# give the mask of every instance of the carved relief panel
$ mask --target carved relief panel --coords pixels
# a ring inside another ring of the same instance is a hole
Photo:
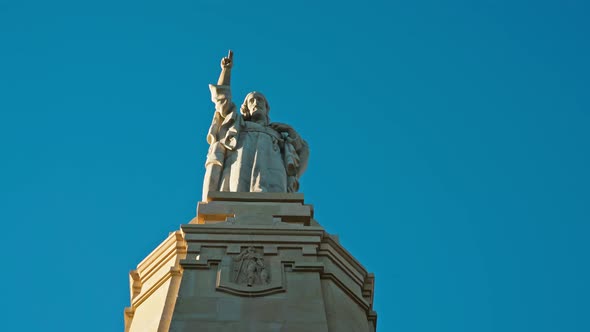
[[[246,285],[247,287],[251,287],[255,285],[265,285],[269,283],[270,279],[269,272],[268,270],[262,254],[253,247],[251,246],[244,250],[237,256],[233,258],[234,262],[233,275],[233,282],[242,285]]]
[[[217,281],[216,289],[220,291],[231,293],[236,295],[259,296],[271,294],[285,291],[284,282],[284,268],[282,263],[276,259],[270,259],[265,257],[262,248],[259,249],[253,246],[243,247],[239,253],[240,254],[228,255],[223,258],[218,268]]]

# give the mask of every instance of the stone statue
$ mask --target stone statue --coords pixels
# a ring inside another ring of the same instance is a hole
[[[215,103],[215,113],[207,137],[210,146],[205,165],[206,169],[203,188],[203,201],[206,201],[208,191],[253,192],[296,192],[299,188],[298,179],[306,169],[309,153],[308,145],[290,125],[279,123],[270,123],[269,116],[270,107],[266,98],[260,92],[252,92],[248,94],[239,110],[232,100],[230,85],[231,72],[233,65],[233,53],[230,49],[228,56],[221,59],[221,72],[217,85],[209,84],[213,103]]]
[[[242,251],[234,260],[239,262],[235,276],[235,282],[240,282],[240,275],[245,275],[247,287],[250,287],[256,283],[267,284],[269,280],[269,277],[265,266],[263,257],[255,251],[254,247],[248,247],[247,249]]]

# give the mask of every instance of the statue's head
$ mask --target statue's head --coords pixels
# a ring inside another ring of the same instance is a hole
[[[254,91],[248,94],[245,99],[240,109],[241,114],[243,115],[246,120],[253,121],[257,122],[263,120],[267,125],[269,122],[269,115],[270,107],[267,100],[264,95],[259,92]]]

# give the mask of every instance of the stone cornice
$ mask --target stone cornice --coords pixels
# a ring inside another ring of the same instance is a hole
[[[145,296],[145,294],[158,287],[167,279],[170,272],[178,269],[178,261],[186,256],[187,246],[181,231],[177,231],[172,233],[138,265],[137,269],[130,271],[131,291],[131,300],[134,305],[138,305],[136,300]],[[156,280],[151,280],[154,275],[161,272],[163,268],[167,268],[171,270]],[[147,284],[147,290],[145,287]]]

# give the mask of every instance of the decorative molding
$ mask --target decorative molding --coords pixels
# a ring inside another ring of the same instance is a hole
[[[135,297],[141,293],[142,284],[140,275],[139,274],[136,269],[129,272],[130,280],[130,287],[131,299],[135,298]]]
[[[184,258],[187,252],[188,246],[184,239],[184,235],[181,231],[171,232],[169,237],[153,251],[140,263],[135,271],[139,276],[138,280],[142,286],[146,284],[146,281],[163,268],[172,259],[176,260],[172,264],[176,265],[179,258]],[[133,276],[130,277],[135,280]]]
[[[180,260],[180,265],[185,269],[200,269],[207,270],[211,268],[215,265],[219,264],[220,260],[221,259],[213,259],[202,256],[198,258],[200,259],[186,259]]]
[[[250,202],[283,202],[304,203],[304,195],[301,193],[271,193],[257,192],[253,193],[249,192],[222,192],[210,191],[207,196],[207,201],[227,201]]]
[[[175,267],[171,267],[168,272],[164,275],[148,289],[147,289],[138,297],[133,299],[130,307],[133,311],[146,300],[156,291],[167,281],[173,277],[178,276],[182,276],[182,271]]]
[[[315,272],[324,273],[325,268],[324,263],[320,262],[303,262],[299,263],[294,263],[292,266],[292,271],[295,272]]]

